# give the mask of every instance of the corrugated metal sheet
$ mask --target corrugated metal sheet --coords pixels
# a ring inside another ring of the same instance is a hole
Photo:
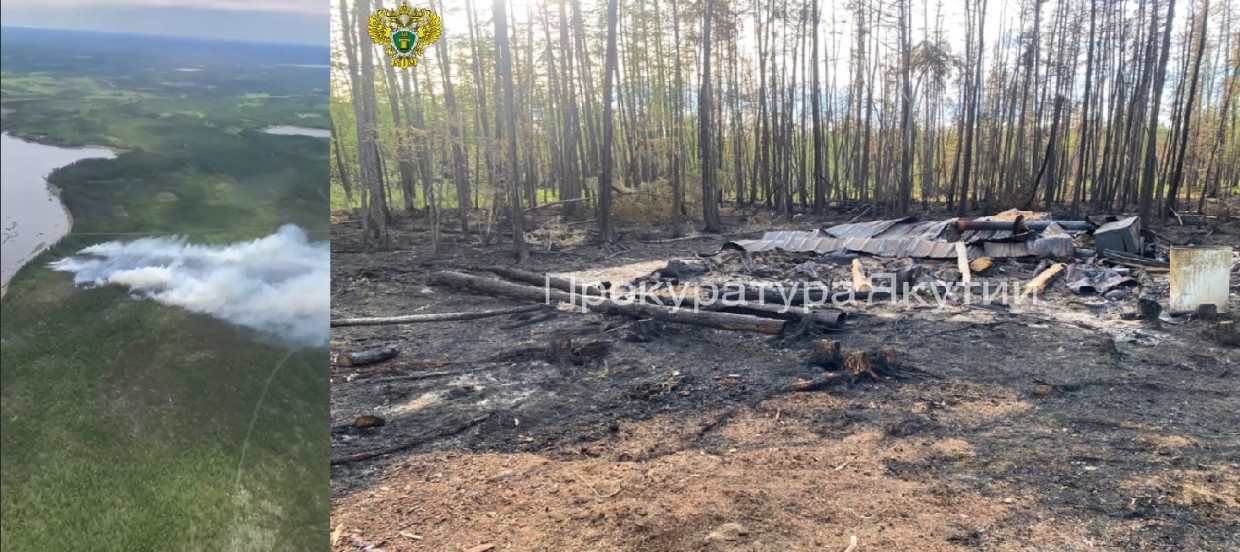
[[[859,238],[889,239],[910,238],[929,240],[941,240],[946,238],[948,230],[954,223],[954,219],[946,221],[928,221],[918,222],[912,217],[905,217],[899,219],[843,224],[830,227],[822,231],[829,236],[842,239]]]
[[[950,225],[954,224],[954,220],[950,221],[932,221],[899,223],[872,237],[882,239],[910,238],[935,241],[942,241],[948,238],[948,229]]]
[[[1034,237],[1036,235],[1028,233],[1019,235],[1010,230],[966,230],[959,233],[959,239],[969,244],[975,244],[983,242],[1000,241],[1019,241]]]
[[[897,224],[915,221],[914,217],[905,217],[900,219],[842,224],[833,226],[824,230],[828,235],[838,238],[871,238],[886,231]]]
[[[944,259],[950,259],[956,256],[954,243],[910,238],[881,239],[869,238],[852,238],[842,239],[826,236],[819,232],[778,231],[765,233],[762,239],[754,240],[739,240],[730,242],[728,246],[751,252],[762,252],[776,250],[804,253],[811,252],[821,255],[844,252],[854,252],[886,257],[902,257]],[[981,247],[970,247],[971,259],[983,254]]]
[[[817,241],[825,238],[820,231],[815,230],[811,232],[793,231],[774,231],[764,233],[762,238],[754,240],[737,240],[726,243],[725,247],[732,246],[749,252],[762,252],[774,250],[781,250],[795,252],[809,252],[826,253],[817,246]]]
[[[894,239],[869,239],[849,244],[847,250],[855,252],[862,252],[877,256],[901,258],[905,257],[916,258],[945,259],[956,258],[954,243],[950,242],[935,241],[912,238],[896,238]]]
[[[878,221],[887,224],[880,230],[878,225],[862,228],[854,225],[840,233],[849,237],[833,237],[832,231],[837,227],[823,231],[781,231],[767,232],[759,240],[740,240],[729,242],[728,246],[751,252],[762,252],[776,250],[804,253],[811,252],[822,255],[843,252],[864,253],[882,257],[940,259],[955,259],[956,255],[954,242],[939,238],[947,234],[954,221],[934,221],[901,225],[899,221]],[[988,241],[968,245],[968,255],[970,259],[986,256],[996,258],[1044,257],[1070,257],[1074,252],[1072,237],[1060,232],[1048,232],[1045,237],[1024,241]],[[871,233],[876,237],[865,237]]]

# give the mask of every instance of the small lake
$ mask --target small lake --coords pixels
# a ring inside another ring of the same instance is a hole
[[[115,157],[115,153],[110,149],[99,147],[67,148],[25,141],[3,133],[0,137],[0,156],[4,161],[0,166],[0,211],[3,234],[0,252],[0,275],[5,289],[14,274],[28,261],[67,235],[71,227],[71,218],[56,193],[48,186],[46,178],[54,170],[83,159]]]
[[[288,125],[280,125],[263,129],[263,132],[276,135],[292,135],[307,136],[319,138],[330,138],[330,129],[325,129],[304,127]]]

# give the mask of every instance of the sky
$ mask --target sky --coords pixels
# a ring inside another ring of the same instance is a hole
[[[852,79],[849,55],[855,36],[852,6],[855,0],[821,0],[821,31],[825,47],[832,50],[832,57],[823,61],[825,68],[821,79],[835,78],[836,86],[848,86]],[[953,55],[963,56],[966,42],[966,14],[962,0],[910,0],[913,42],[918,42],[937,26],[936,16],[942,18],[943,38]],[[1032,5],[1034,0],[987,0],[984,24],[985,66],[989,72],[994,59],[996,41],[1011,41],[1019,31],[1021,10]],[[412,5],[442,5],[443,35],[441,39],[462,47],[470,37],[464,1],[430,0],[409,0]],[[523,31],[532,14],[539,26],[536,30],[537,41],[542,44],[540,6],[548,5],[553,22],[558,16],[558,0],[506,0],[510,16],[515,20],[519,32]],[[753,6],[767,0],[733,0],[745,13],[738,36],[741,53],[753,60],[756,52]],[[1174,20],[1173,57],[1180,54],[1179,42],[1193,12],[1199,4],[1200,0],[1178,0]],[[488,0],[472,0],[473,8],[483,35],[491,34],[492,2]],[[580,0],[590,32],[600,32],[597,26],[605,0]],[[1044,30],[1049,27],[1056,11],[1065,4],[1084,5],[1082,0],[1043,0],[1042,17]],[[1111,0],[1097,5],[1135,13],[1139,0]],[[691,51],[698,52],[696,41],[701,29],[682,27],[682,38]],[[895,43],[895,36],[889,24],[872,31],[888,46]],[[335,47],[339,47],[339,0],[329,0],[332,6]],[[1220,4],[1235,7],[1240,0],[1212,0],[1212,16],[1221,13]],[[1176,63],[1169,65],[1169,83],[1174,81]],[[399,0],[379,0],[385,7],[395,7]],[[672,22],[664,20],[662,30],[670,36]],[[1160,14],[1165,12],[1167,0],[1158,0]],[[621,12],[633,5],[630,0],[622,0]],[[801,6],[804,0],[789,0],[788,6]],[[1219,33],[1221,23],[1213,23],[1211,33]],[[433,56],[429,56],[430,68],[439,62]],[[1174,93],[1174,86],[1164,88],[1164,94]],[[948,87],[949,96],[958,89],[953,85]],[[892,4],[876,0],[871,4]],[[694,76],[696,68],[692,66],[688,70]],[[1084,52],[1079,64],[1084,67]],[[429,85],[436,86],[433,78]]]
[[[957,0],[913,0],[911,6],[914,37],[919,38],[925,33],[925,23],[934,26],[933,18],[936,12],[942,13],[944,32],[955,53],[959,53],[964,49],[965,39],[963,28],[966,20],[963,4]],[[833,40],[829,35],[833,19],[840,34],[845,54],[834,61],[835,69],[845,74],[848,70],[847,48],[851,45],[852,19],[851,0],[821,0],[822,19],[821,31],[825,40]],[[985,24],[986,41],[989,45],[1002,32],[1009,31],[1015,26],[1022,0],[988,0]],[[450,2],[443,1],[444,8],[440,13],[443,21],[444,37],[453,40],[469,37],[468,21],[464,1]],[[553,22],[559,13],[557,0],[507,0],[509,13],[519,26],[526,25],[532,12],[536,20],[541,21],[539,7],[547,3]],[[753,19],[753,0],[739,0],[744,10],[743,27],[740,35],[741,47],[752,56],[755,49]],[[474,0],[473,5],[478,21],[486,33],[490,32],[492,5],[490,0]],[[602,0],[581,0],[587,22],[595,21],[603,4]],[[339,0],[330,0],[334,26],[339,26]],[[682,29],[682,38],[691,43],[690,33],[696,33],[700,29]],[[399,0],[381,0],[382,6],[391,7],[399,6]],[[416,6],[429,4],[428,0],[411,0],[411,4]],[[671,36],[670,21],[666,21],[663,30]],[[792,0],[788,5],[800,5],[800,0]]]
[[[944,33],[955,54],[962,54],[965,44],[964,26],[966,19],[963,3],[958,0],[912,0],[911,7],[914,39],[919,39],[926,33],[925,24],[935,27],[934,16],[938,12],[943,19]],[[842,75],[848,75],[850,70],[848,52],[854,31],[851,8],[852,0],[821,0],[821,31],[824,41],[838,40],[842,54],[827,63],[828,69]],[[1021,4],[1029,0],[988,0],[985,26],[986,42],[990,46],[1001,33],[1009,31],[1015,26]],[[436,6],[442,2],[443,9],[439,10],[443,23],[443,40],[461,41],[469,38],[468,18],[464,1],[435,0]],[[521,29],[530,19],[531,12],[541,26],[540,6],[547,5],[553,21],[558,21],[558,0],[507,0],[509,14]],[[753,26],[754,0],[737,0],[745,12],[739,37],[741,50],[751,57],[756,55],[755,30]],[[491,0],[472,0],[475,14],[484,34],[490,34],[493,8]],[[605,0],[580,0],[588,26],[598,21]],[[339,48],[339,0],[330,0],[336,43],[334,47]],[[693,44],[700,29],[682,29],[682,37],[687,45]],[[394,7],[399,5],[400,0],[380,0],[384,7]],[[430,5],[430,0],[409,0],[413,6]],[[671,37],[670,21],[664,21],[663,31]],[[833,19],[840,38],[831,38]],[[789,5],[800,5],[802,0],[790,0]],[[355,0],[347,0],[351,7]],[[850,82],[848,77],[841,82]]]
[[[4,0],[0,7],[0,18],[5,26],[65,29],[164,35],[240,41],[276,42],[327,46],[329,31],[327,0]]]

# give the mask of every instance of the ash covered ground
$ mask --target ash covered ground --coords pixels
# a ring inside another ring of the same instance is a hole
[[[1240,547],[1240,349],[1225,347],[1208,336],[1215,322],[1163,315],[1161,324],[1120,319],[1143,296],[1167,299],[1167,275],[1134,270],[1141,286],[1119,301],[1073,293],[1062,281],[1049,287],[1040,306],[908,308],[883,302],[848,306],[845,327],[828,335],[846,350],[895,349],[902,363],[927,375],[917,379],[846,382],[813,392],[787,392],[788,385],[823,374],[807,362],[812,340],[635,320],[622,315],[553,311],[454,322],[334,328],[332,350],[346,353],[394,343],[398,357],[375,365],[332,368],[333,543],[335,549],[436,550],[639,550],[844,550],[855,536],[859,550],[1130,550],[1134,549],[1225,550]],[[333,318],[475,311],[530,304],[431,284],[431,273],[447,269],[489,276],[487,268],[514,265],[509,243],[481,246],[477,237],[444,234],[441,254],[433,254],[424,222],[400,219],[386,251],[363,248],[358,225],[344,221],[332,225]],[[807,262],[824,276],[847,277],[848,259],[774,252],[742,257],[719,250],[727,240],[758,237],[767,226],[750,225],[732,235],[668,241],[664,230],[622,226],[622,247],[537,247],[522,270],[558,273],[678,259],[700,262],[715,276],[790,276]],[[1235,246],[1240,226],[1218,222],[1212,231],[1174,224],[1155,227],[1167,239]],[[608,345],[604,354],[574,362],[553,362],[538,352],[561,339]],[[1027,281],[1041,268],[1036,261],[998,261],[991,276]],[[776,226],[801,230],[847,221],[803,218]],[[384,418],[384,426],[360,428],[353,422],[365,414]],[[947,270],[955,262],[925,261],[927,272]],[[896,261],[862,257],[868,271]],[[1232,311],[1239,309],[1232,272]]]

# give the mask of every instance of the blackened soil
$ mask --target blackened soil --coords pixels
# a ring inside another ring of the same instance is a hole
[[[1240,548],[1240,354],[1207,338],[1208,321],[1178,320],[1155,330],[1138,321],[1097,324],[1136,338],[1116,340],[1118,355],[1100,345],[1106,332],[1063,323],[1001,314],[986,318],[974,311],[897,310],[864,305],[855,308],[844,332],[833,335],[848,350],[892,347],[906,363],[932,375],[929,379],[841,385],[827,389],[829,407],[775,413],[775,418],[794,417],[811,430],[810,440],[744,439],[746,450],[777,445],[781,451],[828,444],[873,431],[890,447],[911,442],[967,443],[968,455],[946,446],[916,457],[885,459],[883,477],[939,488],[946,485],[982,496],[1020,496],[1028,515],[1074,531],[1070,545],[1051,548],[1220,550]],[[338,519],[353,496],[393,477],[388,467],[426,455],[533,453],[557,462],[594,458],[611,462],[649,462],[687,449],[715,455],[737,451],[733,420],[783,404],[785,385],[821,373],[805,363],[809,342],[670,324],[635,329],[631,318],[556,311],[447,323],[335,328],[332,350],[349,352],[394,342],[402,352],[396,359],[373,366],[332,369],[333,459],[402,448],[381,458],[333,466],[332,479]],[[518,306],[525,303],[428,285],[429,273],[448,268],[482,274],[488,266],[515,264],[508,244],[481,246],[476,238],[445,234],[442,253],[433,255],[422,222],[396,220],[389,250],[364,249],[357,224],[333,224],[333,318],[469,311]],[[725,238],[713,237],[667,242],[657,232],[628,227],[622,234],[624,248],[582,245],[554,251],[539,250],[520,268],[536,272],[562,272],[654,260],[682,259],[718,251]],[[1038,548],[1040,536],[1019,530],[1030,519],[1011,514],[1000,529],[957,531],[940,544],[949,549],[996,549],[1005,544]],[[680,441],[633,448],[606,445],[623,439],[621,428],[638,421],[680,419],[696,428]],[[540,350],[560,338],[611,343],[605,356],[573,362],[548,362]],[[1087,313],[1062,286],[1048,296],[1065,312]],[[383,427],[350,428],[355,417],[371,414],[387,419]],[[1204,239],[1236,245],[1234,225]],[[788,228],[812,228],[814,223],[800,221]],[[773,475],[754,472],[754,482]],[[1159,231],[1174,238],[1175,227]]]

